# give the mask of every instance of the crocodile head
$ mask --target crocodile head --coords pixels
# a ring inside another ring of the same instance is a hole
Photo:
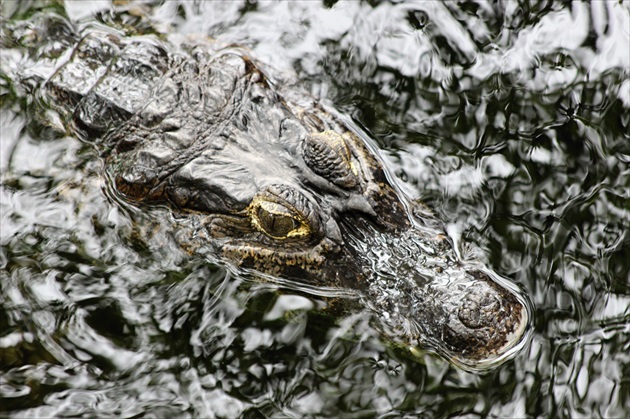
[[[108,147],[108,172],[118,191],[128,200],[171,206],[178,220],[177,236],[240,266],[275,276],[317,286],[350,288],[357,291],[387,338],[413,350],[428,346],[467,369],[479,369],[506,360],[523,339],[529,320],[527,305],[511,285],[483,266],[459,260],[451,243],[429,211],[406,202],[362,132],[351,127],[307,97],[276,86],[237,48],[212,50],[207,44],[187,45],[168,57],[158,42],[138,41],[124,45],[109,37],[84,37],[84,54],[80,46],[64,68],[89,60],[96,44],[107,45],[108,54],[117,57],[88,92],[79,94],[73,122]],[[50,92],[71,91],[62,67],[49,82]]]

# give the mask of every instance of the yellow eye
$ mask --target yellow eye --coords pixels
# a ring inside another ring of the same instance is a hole
[[[311,232],[309,225],[303,218],[286,207],[278,203],[264,200],[254,200],[250,206],[249,212],[253,224],[257,229],[274,238],[279,239],[284,239],[294,237],[301,237],[308,236]]]

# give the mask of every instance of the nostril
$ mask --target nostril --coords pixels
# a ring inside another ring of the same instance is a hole
[[[496,322],[496,318],[500,304],[496,296],[486,293],[482,294],[474,293],[468,293],[463,299],[458,310],[458,318],[465,326],[474,329],[490,326]]]

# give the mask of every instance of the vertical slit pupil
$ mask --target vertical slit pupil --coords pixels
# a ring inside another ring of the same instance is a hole
[[[275,214],[268,211],[261,207],[258,210],[257,215],[261,225],[267,232],[275,236],[286,236],[293,230],[299,227],[297,221],[293,218],[287,215],[279,214]]]

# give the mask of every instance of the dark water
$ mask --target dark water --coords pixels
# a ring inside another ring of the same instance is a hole
[[[361,314],[335,323],[317,315],[318,296],[276,295],[275,286],[260,283],[183,251],[158,226],[169,212],[133,213],[117,203],[102,174],[102,161],[79,140],[31,128],[30,115],[8,99],[7,83],[0,84],[0,169],[0,414],[18,417],[106,416],[125,417],[481,417],[629,417],[630,413],[630,8],[629,2],[418,2],[171,2],[116,2],[119,14],[108,1],[66,3],[65,12],[75,22],[97,19],[107,24],[132,27],[147,16],[159,30],[204,35],[250,47],[259,61],[273,65],[272,74],[296,74],[315,96],[331,103],[366,129],[382,149],[390,168],[403,181],[406,194],[427,201],[449,225],[449,232],[477,245],[490,265],[524,289],[535,305],[533,341],[512,361],[485,375],[466,373],[429,354],[423,362],[411,361],[388,347]],[[3,18],[40,6],[42,2],[12,2],[2,2]]]

